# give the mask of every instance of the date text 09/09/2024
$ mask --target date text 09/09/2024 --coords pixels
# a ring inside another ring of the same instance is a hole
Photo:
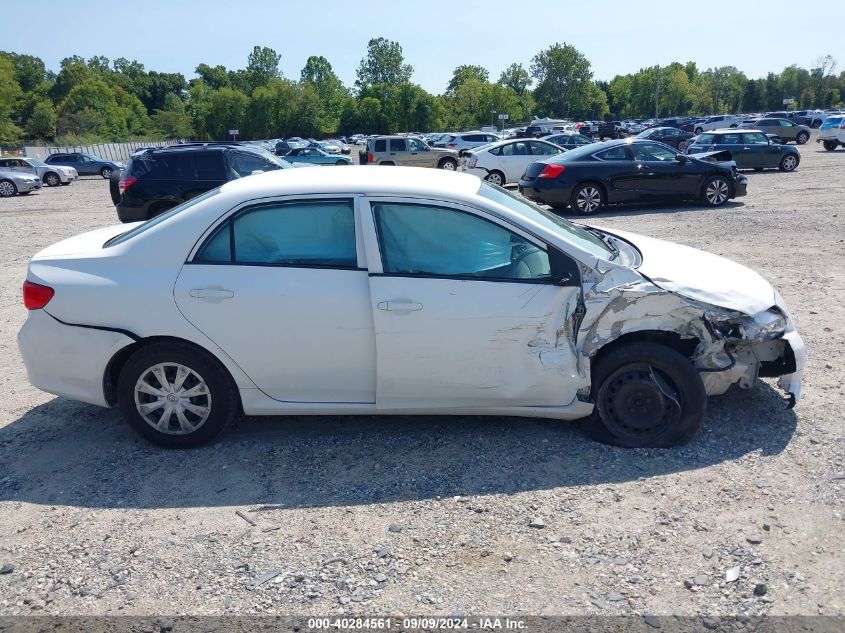
[[[365,618],[339,617],[341,618],[309,618],[306,625],[309,630],[416,630],[420,629],[463,630],[469,629],[488,630],[524,630],[526,625],[524,621],[519,619],[492,617],[462,618],[458,617],[439,617]]]

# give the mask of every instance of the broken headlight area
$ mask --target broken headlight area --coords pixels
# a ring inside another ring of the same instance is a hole
[[[765,341],[780,338],[790,326],[787,317],[778,307],[774,307],[751,316],[726,310],[713,310],[705,312],[705,319],[716,335],[729,341]]]
[[[752,316],[719,308],[707,310],[704,316],[705,323],[713,339],[713,345],[695,361],[709,396],[723,394],[733,383],[744,389],[751,389],[760,377],[782,376],[796,372],[796,360],[791,346],[783,337],[792,327],[784,311],[775,306]],[[791,398],[795,401],[795,395],[790,392]]]

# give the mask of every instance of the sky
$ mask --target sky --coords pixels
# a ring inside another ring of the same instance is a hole
[[[36,55],[57,72],[62,58],[73,55],[136,59],[149,70],[183,73],[190,80],[198,63],[221,64],[230,69],[244,68],[253,45],[267,46],[282,54],[281,69],[286,78],[297,79],[309,55],[324,55],[344,83],[352,87],[356,70],[370,38],[379,36],[400,42],[406,59],[415,69],[412,80],[434,94],[443,92],[455,67],[462,64],[482,65],[494,81],[509,64],[520,61],[527,69],[534,54],[557,42],[572,44],[590,60],[595,78],[605,80],[656,64],[695,61],[701,69],[732,64],[751,77],[760,77],[794,63],[809,69],[818,57],[831,53],[839,62],[837,73],[845,68],[845,0],[782,1],[709,0],[705,2],[657,1],[524,2],[491,0],[393,0],[152,0],[110,3],[41,1],[35,6],[31,2],[3,0],[4,23],[22,25],[30,23],[33,15],[51,15],[26,28],[6,29],[0,38],[0,50]]]

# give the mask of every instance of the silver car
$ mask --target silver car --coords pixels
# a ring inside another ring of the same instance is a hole
[[[72,167],[56,165],[49,165],[38,159],[17,157],[19,158],[4,158],[0,159],[0,169],[9,169],[17,173],[23,173],[38,176],[44,185],[51,186],[68,185],[78,179],[78,172]]]
[[[7,168],[0,168],[0,197],[11,197],[17,194],[25,195],[41,188],[41,181],[38,176],[30,173],[17,172]]]

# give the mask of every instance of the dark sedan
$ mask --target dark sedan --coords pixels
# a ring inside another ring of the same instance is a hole
[[[720,162],[688,156],[660,143],[644,139],[623,139],[586,145],[549,159],[535,162],[528,167],[519,183],[519,191],[528,199],[560,209],[570,206],[583,214],[593,213],[605,205],[634,202],[657,202],[675,199],[698,200],[709,206],[721,206],[729,200],[746,194],[747,177],[737,172],[734,162]]]
[[[675,127],[657,127],[650,128],[638,134],[636,138],[647,139],[660,142],[669,145],[682,152],[685,151],[689,144],[691,139],[695,136],[692,132],[685,131]]]

